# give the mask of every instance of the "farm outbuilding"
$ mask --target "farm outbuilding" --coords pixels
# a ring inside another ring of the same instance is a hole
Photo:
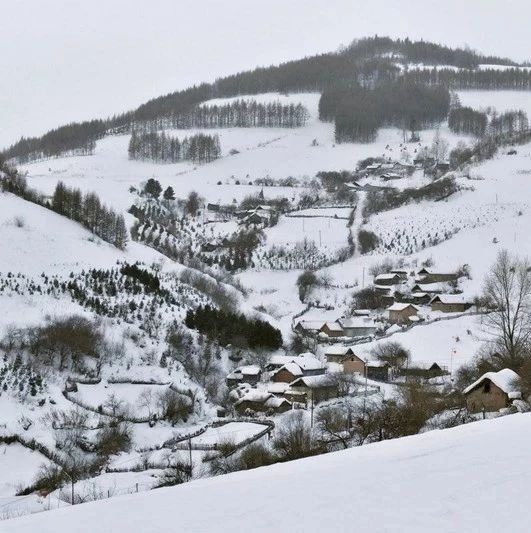
[[[432,299],[430,303],[432,311],[440,311],[446,313],[456,313],[465,312],[473,306],[473,303],[469,301],[461,295],[437,295]]]
[[[512,370],[507,368],[496,372],[487,372],[463,391],[466,398],[467,409],[473,413],[483,411],[497,411],[510,405],[514,399],[519,399],[522,395],[518,384],[519,378],[518,374]]]
[[[389,322],[393,324],[403,324],[409,322],[410,317],[418,316],[417,315],[419,309],[415,305],[406,303],[395,303],[387,309],[389,313]]]

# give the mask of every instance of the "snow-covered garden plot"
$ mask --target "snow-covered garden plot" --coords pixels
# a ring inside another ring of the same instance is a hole
[[[93,409],[101,409],[104,413],[119,414],[124,410],[136,418],[146,419],[157,410],[156,402],[157,398],[168,389],[169,385],[142,385],[123,383],[110,383],[103,382],[93,385],[77,384],[78,391],[70,394],[72,398]]]
[[[342,208],[338,209],[329,208],[321,210],[315,209],[292,212],[290,215],[282,216],[274,227],[264,229],[266,240],[265,244],[257,249],[253,255],[253,260],[256,267],[285,270],[317,267],[336,262],[338,257],[348,246],[348,239],[350,232],[348,225],[351,209]]]
[[[364,228],[373,232],[379,237],[379,245],[375,253],[390,253],[400,255],[407,255],[436,245],[451,238],[460,231],[472,229],[482,226],[495,224],[500,220],[517,217],[523,208],[525,204],[511,203],[497,203],[487,204],[475,203],[472,197],[468,202],[438,202],[415,204],[409,205],[373,216]]]
[[[192,439],[191,438],[192,446],[210,446],[228,443],[237,445],[243,441],[256,435],[265,429],[265,425],[243,422],[231,422],[221,426],[208,428],[206,432]]]
[[[17,492],[29,486],[34,482],[39,470],[41,466],[50,464],[49,460],[39,452],[27,448],[18,443],[8,444],[0,444],[0,507],[2,498],[10,496],[15,496]]]

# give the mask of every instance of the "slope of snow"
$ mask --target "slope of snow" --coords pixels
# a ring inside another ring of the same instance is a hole
[[[67,272],[88,267],[100,268],[113,266],[117,260],[141,261],[152,262],[161,256],[149,248],[133,242],[129,242],[127,251],[123,252],[98,238],[78,224],[49,210],[21,199],[9,193],[0,193],[0,266],[0,272],[20,272],[30,275],[38,275],[43,272]]]
[[[195,482],[177,487],[102,501],[2,522],[2,531],[6,533],[23,533],[37,531],[41,533],[88,532],[96,528],[103,533],[116,531],[169,532],[178,527],[181,531],[231,533],[247,529],[257,532],[318,532],[327,531],[390,532],[507,531],[523,533],[531,529],[531,518],[527,510],[527,481],[531,473],[528,444],[531,434],[531,414],[519,414],[445,430],[365,446],[331,454]]]

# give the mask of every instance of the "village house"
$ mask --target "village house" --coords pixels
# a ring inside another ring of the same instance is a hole
[[[345,332],[339,323],[335,322],[327,322],[321,327],[320,332],[331,338],[337,338],[345,336]]]
[[[418,292],[430,294],[440,294],[446,291],[449,287],[447,283],[442,283],[438,282],[440,283],[426,284],[416,283],[412,288],[412,292]]]
[[[273,373],[288,365],[295,364],[303,374],[300,375],[305,376],[320,375],[326,372],[325,366],[311,353],[305,353],[298,356],[288,356],[276,355],[271,357],[266,367],[266,371]],[[290,366],[289,369],[296,372],[294,368]]]
[[[409,276],[409,272],[407,270],[401,269],[394,269],[390,271],[389,274],[393,274],[399,276],[403,282],[407,280]]]
[[[355,316],[350,318],[341,318],[337,321],[344,333],[344,336],[352,338],[359,337],[366,337],[374,335],[377,331],[377,327],[373,319],[365,316]]]
[[[327,375],[302,377],[291,383],[286,395],[287,396],[293,392],[301,394],[305,399],[306,402],[310,402],[317,403],[337,397],[339,392],[337,380],[333,375],[325,374]]]
[[[414,304],[419,305],[424,305],[430,303],[430,302],[432,298],[429,293],[423,292],[412,292],[411,295],[412,300]]]
[[[440,311],[446,313],[459,313],[464,312],[471,308],[473,304],[460,295],[437,295],[432,299],[430,303],[432,311]]]
[[[304,375],[302,369],[297,364],[292,362],[288,362],[280,368],[276,370],[271,373],[271,381],[278,383],[291,383],[296,379]]]
[[[400,373],[405,376],[410,377],[421,378],[428,379],[444,375],[448,373],[447,368],[441,365],[436,362],[416,362],[406,367],[402,367]]]
[[[280,398],[268,392],[264,391],[253,390],[246,393],[233,404],[236,411],[240,416],[245,415],[249,412],[274,413],[282,413],[291,410],[292,404],[285,398]]]
[[[331,346],[325,350],[325,356],[328,363],[341,365],[343,372],[347,374],[358,374],[365,375],[365,361],[356,355],[355,354],[351,347],[337,346]]]
[[[319,333],[325,322],[324,321],[308,320],[300,320],[296,325],[294,329],[297,332],[303,335],[314,335]]]
[[[341,363],[345,357],[349,355],[353,355],[354,353],[351,347],[340,346],[336,345],[333,345],[328,347],[324,350],[324,354],[328,363]]]
[[[521,398],[521,392],[518,383],[519,377],[517,373],[510,369],[505,368],[497,372],[488,372],[462,391],[466,398],[466,404],[469,412],[474,413],[484,411],[490,412],[499,410],[510,406],[513,400]]]
[[[419,284],[429,285],[430,284],[445,282],[452,282],[458,280],[459,276],[457,273],[448,273],[434,272],[426,268],[423,268],[417,272],[417,279]]]
[[[396,273],[387,273],[385,274],[380,274],[374,278],[374,285],[383,286],[391,286],[395,285],[400,284],[404,281],[403,277]]]
[[[236,386],[245,383],[254,386],[260,381],[261,377],[261,368],[257,365],[248,365],[239,367],[232,371],[226,378],[227,385],[230,387]]]
[[[395,303],[386,310],[389,312],[389,322],[393,324],[402,324],[409,323],[412,317],[416,317],[419,309],[415,305],[406,303]]]

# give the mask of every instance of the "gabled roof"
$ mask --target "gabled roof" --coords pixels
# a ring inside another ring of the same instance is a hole
[[[413,304],[407,303],[400,303],[396,302],[388,308],[386,309],[389,311],[402,311],[409,307],[411,307],[417,311],[419,311],[419,308]]]
[[[320,330],[324,324],[325,322],[326,321],[310,320],[302,320],[297,323],[296,327],[300,325],[303,329],[310,330]]]
[[[297,379],[290,384],[290,387],[297,386],[305,386],[309,388],[316,388],[336,385],[337,383],[336,379],[332,376],[328,374],[322,374],[324,375],[313,376],[309,376],[301,377]]]
[[[344,356],[350,353],[354,353],[351,347],[347,347],[338,345],[334,345],[327,347],[325,350],[325,356],[332,355]]]
[[[375,277],[375,282],[376,284],[378,280],[389,280],[397,278],[400,279],[400,276],[396,273],[386,273],[384,274],[380,274]]]
[[[467,304],[472,305],[472,303],[466,299],[463,295],[452,295],[442,294],[434,296],[430,302],[430,304],[434,303],[435,301],[439,301],[444,304]]]
[[[322,329],[326,326],[330,331],[340,332],[343,332],[343,329],[339,323],[335,322],[327,322],[322,326],[321,330]]]
[[[509,394],[519,393],[520,391],[517,383],[519,378],[518,374],[512,370],[506,368],[496,372],[488,372],[483,375],[477,380],[466,388],[464,389],[463,393],[467,394],[483,383],[485,380],[489,380],[506,393]]]
[[[294,377],[301,376],[303,375],[303,371],[299,365],[293,362],[288,362],[273,373],[274,376],[283,370],[285,370],[292,374]]]
[[[322,364],[313,354],[309,353],[305,353],[298,356],[289,356],[275,355],[270,358],[269,363],[276,366],[282,366],[286,365],[290,363],[294,363],[303,370],[318,370],[323,368]]]

